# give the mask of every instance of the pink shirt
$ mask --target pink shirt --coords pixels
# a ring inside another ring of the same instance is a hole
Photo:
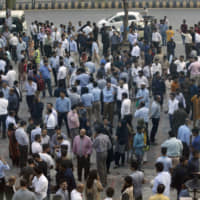
[[[67,116],[68,123],[69,129],[78,128],[79,128],[80,125],[79,120],[78,114],[73,112],[74,111],[70,111]]]
[[[81,156],[90,155],[92,152],[92,143],[91,139],[87,136],[84,136],[81,140],[80,136],[79,135],[75,137],[73,143],[73,153],[77,155],[83,155]],[[82,153],[81,150],[81,141],[82,139]]]
[[[189,69],[191,74],[194,75],[200,75],[200,62],[196,61],[196,62],[191,63],[188,69]]]

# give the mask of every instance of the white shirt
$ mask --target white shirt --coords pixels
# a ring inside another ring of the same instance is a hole
[[[111,68],[111,62],[107,62],[104,67],[106,74]]]
[[[195,43],[200,43],[200,34],[199,33],[195,33]]]
[[[6,62],[5,61],[1,59],[0,62],[0,70],[4,72],[5,72]]]
[[[153,32],[152,35],[152,41],[155,42],[160,42],[162,38],[159,32]]]
[[[135,68],[137,67],[133,67],[131,73],[131,74],[133,78],[133,82],[136,82],[136,78],[138,77],[138,72],[142,70],[142,68],[140,67]]]
[[[141,84],[144,82],[146,86],[147,89],[149,84],[147,78],[145,76],[139,77],[139,75],[136,79],[137,88],[141,88]]]
[[[176,99],[173,100],[173,101],[170,99],[169,98],[168,105],[168,114],[173,115],[176,110],[178,110],[178,105],[179,101]]]
[[[138,45],[134,46],[133,46],[131,53],[131,56],[139,57],[140,55],[140,49]]]
[[[179,59],[174,62],[177,66],[177,72],[185,71],[186,65],[187,64],[183,61],[180,61]]]
[[[51,114],[47,116],[47,120],[46,123],[47,129],[54,129],[57,123],[55,119],[55,117],[52,112]]]
[[[13,122],[14,126],[17,126],[15,119],[15,118],[8,115],[6,119],[6,127],[8,130],[8,126],[11,122],[12,124]]]
[[[61,36],[60,32],[56,31],[58,32],[52,32],[52,40],[55,41],[60,41],[61,40]]]
[[[37,153],[41,153],[42,151],[42,147],[40,143],[36,141],[34,141],[31,146],[31,149],[33,154]]]
[[[7,79],[9,87],[13,87],[14,81],[18,79],[16,77],[17,75],[15,70],[9,70],[6,75],[6,79]]]
[[[126,87],[125,86],[124,84],[122,88],[119,86],[117,88],[117,100],[120,101],[122,100],[122,94],[125,93],[129,94],[128,88]]]
[[[162,68],[160,63],[155,64],[157,63],[153,63],[151,69],[151,74],[152,76],[157,72],[161,73],[159,74],[162,75]]]
[[[122,101],[121,110],[121,114],[122,120],[125,115],[129,115],[131,112],[131,100],[127,98]]]
[[[65,66],[60,66],[58,72],[57,76],[57,80],[65,79],[67,75],[67,70]]]
[[[71,200],[83,200],[83,195],[75,189],[73,191],[72,189],[71,196]]]
[[[169,172],[164,171],[159,173],[158,173],[156,177],[154,178],[154,182],[152,190],[152,191],[155,195],[157,192],[157,187],[159,184],[163,184],[165,187],[164,193],[162,193],[166,196],[170,197],[170,190],[171,178],[171,174],[170,176]]]
[[[87,36],[91,31],[92,33],[92,28],[90,26],[86,26],[83,30],[83,31]]]
[[[8,104],[8,100],[4,98],[0,98],[0,115],[6,115],[8,113],[7,110]]]
[[[9,45],[16,46],[18,45],[18,38],[15,36],[13,36],[10,40],[9,42],[11,44]]]
[[[50,155],[46,153],[39,153],[41,159],[46,162],[48,167],[50,168],[52,165],[54,167],[55,164],[54,161]]]
[[[69,50],[69,43],[67,39],[61,41],[62,43],[62,47],[63,49],[67,49],[68,52]]]
[[[38,199],[36,200],[42,200],[47,196],[48,182],[47,178],[42,174],[38,179],[36,176],[35,176],[32,181],[32,185],[34,189],[36,198]]]

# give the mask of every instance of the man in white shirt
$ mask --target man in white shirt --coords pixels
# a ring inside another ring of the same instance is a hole
[[[61,40],[61,35],[59,31],[58,31],[56,27],[55,26],[54,32],[53,30],[51,37],[52,35],[52,38],[53,42],[57,42]]]
[[[32,182],[32,186],[34,190],[34,192],[36,196],[37,200],[44,200],[47,196],[48,182],[47,178],[43,175],[42,170],[39,168],[35,168],[35,174],[36,174],[33,179]]]
[[[156,30],[158,29],[154,29],[152,35],[152,42],[157,51],[156,51],[158,54],[159,45],[162,39],[162,38],[161,34]]]
[[[64,65],[63,61],[60,61],[60,66],[58,70],[57,78],[58,84],[60,87],[62,84],[62,87],[66,88],[66,80],[65,82],[67,74],[67,69]]]
[[[6,75],[6,80],[8,81],[8,85],[9,87],[13,87],[14,83],[15,80],[16,82],[17,78],[17,74],[15,70],[13,68],[11,64],[9,67],[9,70]]]
[[[2,138],[5,138],[6,136],[6,119],[8,112],[7,110],[8,106],[8,100],[4,98],[4,95],[2,91],[0,91],[0,124],[2,124],[3,131],[2,134]]]
[[[160,63],[159,64],[159,60],[160,59],[156,58],[154,63],[153,63],[151,68],[151,72],[152,78],[154,76],[156,72],[160,72],[159,73],[162,77],[162,67]]]
[[[171,93],[170,96],[170,98],[168,102],[168,111],[169,117],[170,127],[173,131],[173,116],[175,111],[178,110],[178,105],[179,101],[175,98],[175,94],[173,93]]]
[[[136,42],[133,47],[131,53],[132,58],[133,56],[133,61],[137,60],[140,56],[140,48],[137,43],[138,42]]]
[[[0,71],[2,71],[4,73],[5,72],[6,62],[2,59],[0,59]]]
[[[163,163],[159,162],[155,164],[157,175],[154,179],[153,182],[153,186],[152,191],[155,195],[157,192],[157,188],[159,184],[163,184],[165,187],[164,193],[162,193],[166,196],[170,197],[170,192],[171,178],[171,174],[170,176],[169,172],[163,171],[164,169]]]
[[[55,128],[57,123],[54,115],[53,114],[51,109],[47,109],[46,124],[47,129],[47,133],[50,137],[54,134]]]
[[[121,119],[123,119],[125,117],[130,115],[131,113],[131,101],[128,97],[128,94],[126,93],[122,93],[122,98],[121,113]]]
[[[83,194],[84,188],[84,184],[80,183],[78,183],[76,189],[72,190],[71,195],[71,200],[83,200]]]
[[[177,66],[177,71],[178,73],[184,71],[182,72],[186,72],[186,62],[184,60],[184,56],[182,55],[178,58],[180,59],[178,59],[174,62]]]
[[[41,137],[38,133],[38,135],[35,135],[35,140],[32,144],[31,147],[32,154],[39,153],[43,152],[42,151],[41,141]]]
[[[143,75],[143,71],[141,69],[138,73],[138,77],[137,75],[135,82],[136,81],[137,90],[138,89],[140,89],[142,85],[142,84],[146,84],[145,85],[147,89],[149,87],[149,83],[146,77]]]

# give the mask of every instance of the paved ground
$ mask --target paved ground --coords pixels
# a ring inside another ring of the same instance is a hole
[[[69,20],[75,23],[80,19],[84,22],[88,20],[97,21],[103,18],[113,14],[117,12],[117,10],[86,10],[88,11],[80,10],[62,10],[48,11],[26,11],[26,18],[29,26],[33,20],[45,21],[47,19],[54,22],[56,24],[64,23],[65,25]],[[184,17],[190,24],[197,23],[200,15],[199,11],[194,9],[185,10],[183,9],[152,9],[150,11],[150,15],[154,15],[158,18],[163,18],[164,15],[168,15],[170,23],[176,30]],[[116,193],[115,197],[118,199],[120,192],[122,184],[122,177],[131,174],[127,163],[126,166],[118,169],[113,169],[113,164],[111,167],[111,175],[108,176],[109,185],[115,186]],[[160,154],[160,145],[151,148],[148,154],[148,163],[144,166],[144,170],[146,179],[151,180],[155,175],[154,164],[155,160]],[[163,111],[161,119],[157,138],[159,144],[167,138],[167,133],[169,129],[169,124],[167,115]],[[4,156],[10,163],[8,156],[8,141],[0,139],[0,156]],[[24,98],[20,111],[20,117],[27,120],[29,116],[27,110],[27,106]],[[177,52],[178,55],[184,53],[183,47],[181,44],[180,36],[176,33],[177,45],[178,43]],[[148,199],[148,197],[152,194],[150,189],[149,184],[145,184],[144,189],[144,199]],[[19,171],[17,169],[13,169],[6,174],[13,175]],[[55,99],[54,98],[50,99],[48,98],[44,100],[44,103],[50,101],[54,103]],[[92,167],[95,168],[95,160],[93,156],[92,163]],[[171,194],[172,195],[171,199],[175,199],[175,193],[173,190]],[[166,104],[167,100],[165,99],[164,111],[166,108]]]

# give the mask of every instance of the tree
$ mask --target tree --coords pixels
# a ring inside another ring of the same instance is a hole
[[[123,35],[123,41],[124,43],[127,39],[127,34],[128,20],[128,0],[123,0],[124,14],[123,29],[124,29],[123,32],[124,30]]]

